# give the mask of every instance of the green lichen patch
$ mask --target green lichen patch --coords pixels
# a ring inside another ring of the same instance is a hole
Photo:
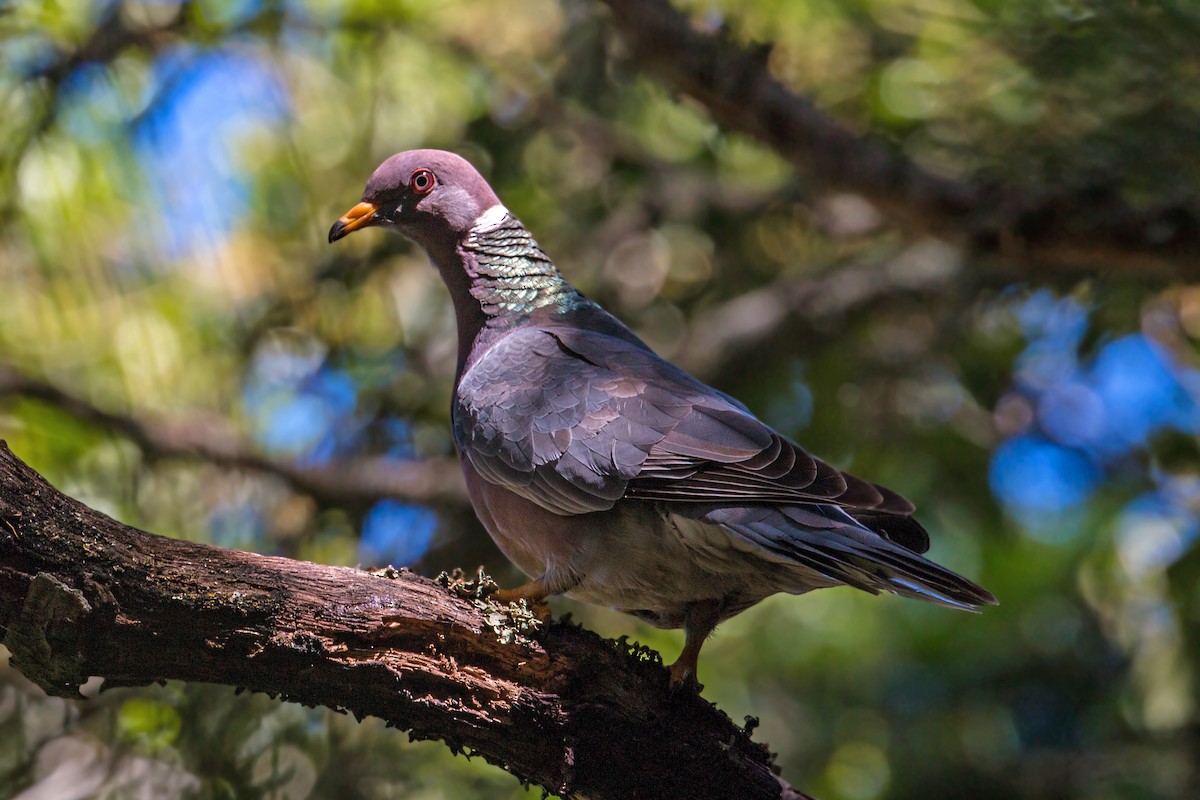
[[[497,636],[502,643],[529,643],[545,625],[537,609],[524,600],[506,604],[495,601],[492,597],[499,588],[496,582],[480,567],[473,578],[468,578],[463,570],[456,568],[448,573],[444,571],[437,576],[436,582],[453,595],[469,601],[485,614],[485,623]]]
[[[444,571],[439,574],[435,581],[454,596],[469,600],[484,600],[499,589],[498,584],[479,567],[474,578],[468,579],[465,572],[461,569],[456,567],[448,573]]]

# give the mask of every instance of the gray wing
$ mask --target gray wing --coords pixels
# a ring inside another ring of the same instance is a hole
[[[883,516],[908,515],[913,506],[895,493],[845,474],[816,459],[754,417],[740,403],[715,390],[631,341],[568,326],[516,329],[493,346],[464,374],[456,395],[455,436],[461,450],[484,479],[505,486],[557,514],[575,514],[608,509],[622,496],[674,503],[728,503],[732,504],[831,503]],[[912,522],[911,549],[923,550],[928,544],[921,527]]]
[[[652,448],[692,411],[688,398],[676,396],[668,387],[651,384],[630,373],[607,368],[571,352],[553,332],[536,328],[521,328],[501,339],[464,374],[456,394],[454,417],[455,438],[460,450],[484,479],[510,489],[558,514],[576,514],[608,509],[625,494],[630,481],[636,477]],[[637,350],[621,340],[611,339],[611,346]]]

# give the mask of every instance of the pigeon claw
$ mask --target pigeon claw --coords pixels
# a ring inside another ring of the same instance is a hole
[[[682,657],[668,668],[669,674],[669,686],[672,693],[690,692],[698,694],[702,688],[696,677],[697,665],[695,660],[689,660]]]
[[[680,691],[686,686],[697,694],[702,688],[697,679],[699,653],[705,640],[715,627],[720,618],[724,604],[722,600],[715,598],[695,602],[687,609],[684,626],[685,632],[685,644],[678,658],[669,669],[671,690]]]

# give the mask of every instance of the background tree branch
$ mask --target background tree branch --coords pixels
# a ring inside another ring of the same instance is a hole
[[[77,393],[6,364],[0,364],[0,398],[21,397],[49,404],[78,419],[129,438],[149,460],[188,459],[205,461],[219,466],[249,470],[282,479],[296,490],[330,507],[362,507],[387,498],[442,507],[469,508],[469,503],[459,466],[452,457],[411,461],[366,456],[341,459],[318,465],[307,465],[262,455],[224,420],[212,415],[159,420],[139,413],[119,413],[99,406]],[[889,268],[872,263],[845,267],[825,274],[785,277],[705,309],[687,327],[673,360],[704,379],[721,378],[745,353],[774,337],[808,335],[827,329],[834,322],[877,301],[906,292],[935,293],[944,291],[958,272],[956,264],[940,271],[910,272],[900,258]]]
[[[932,173],[881,142],[855,133],[776,80],[769,70],[770,46],[742,47],[723,32],[701,32],[667,0],[605,0],[636,61],[705,106],[720,124],[756,137],[828,188],[852,191],[866,197],[907,228],[956,237],[981,256],[1001,259],[1021,269],[1031,263],[1069,270],[1153,271],[1160,277],[1200,274],[1200,220],[1193,205],[1175,204],[1145,209],[1134,208],[1103,186],[1072,194],[1037,196],[1015,184],[977,185]]]
[[[568,624],[542,625],[525,612],[454,597],[435,582],[404,571],[369,572],[269,557],[153,535],[123,525],[59,493],[0,442],[0,624],[14,665],[49,693],[72,698],[89,675],[103,676],[106,687],[145,685],[163,679],[214,682],[280,695],[287,700],[381,718],[415,738],[443,740],[452,750],[478,755],[522,778],[568,797],[627,798],[726,796],[744,798],[799,797],[773,774],[768,751],[702,698],[668,691],[666,673],[651,650],[610,641]]]
[[[227,424],[215,418],[167,420],[146,419],[102,409],[81,396],[7,366],[0,366],[0,396],[20,396],[48,403],[83,421],[98,425],[131,439],[150,460],[183,458],[198,459],[230,468],[247,469],[281,478],[297,490],[327,505],[357,507],[388,498],[435,505],[466,506],[468,502],[461,472],[453,458],[406,462],[378,457],[365,457],[310,466],[274,459],[251,450]]]

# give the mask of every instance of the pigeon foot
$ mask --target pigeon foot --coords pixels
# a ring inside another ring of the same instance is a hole
[[[541,580],[534,580],[515,588],[498,590],[490,595],[489,599],[497,603],[511,605],[524,600],[529,610],[540,622],[548,622],[553,614],[545,600],[549,593]]]

